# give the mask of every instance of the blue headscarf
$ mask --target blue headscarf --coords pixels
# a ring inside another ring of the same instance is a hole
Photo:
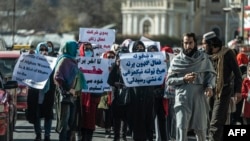
[[[36,46],[35,53],[37,54],[41,54],[40,49],[42,46],[47,48],[48,50],[48,46],[46,42],[41,42]]]
[[[39,96],[39,103],[41,103],[42,102],[44,98],[44,94],[48,92],[50,88],[50,79],[49,77],[43,89],[41,89],[39,93],[40,93]],[[48,49],[47,43],[46,42],[42,42],[38,44],[35,50],[36,55],[37,54],[41,54],[40,48],[42,47],[46,47]]]

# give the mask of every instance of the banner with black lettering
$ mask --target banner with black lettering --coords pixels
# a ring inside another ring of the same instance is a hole
[[[38,89],[43,89],[51,73],[55,66],[57,58],[48,56],[46,56],[39,54],[33,54],[23,53],[19,58],[15,66],[13,73],[12,80],[14,80],[18,81],[18,83],[22,84]]]
[[[166,75],[167,66],[165,60],[165,54],[161,52],[144,52],[142,53],[127,53],[121,54],[120,59],[120,67],[122,75],[124,82],[127,87],[147,86],[154,85],[162,85],[165,77]]]

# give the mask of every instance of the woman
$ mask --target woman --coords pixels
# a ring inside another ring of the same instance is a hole
[[[77,107],[80,107],[81,103],[80,105],[81,99],[80,101],[81,90],[87,88],[87,85],[84,77],[82,72],[78,69],[78,65],[76,59],[75,59],[77,55],[78,46],[77,42],[73,41],[68,41],[60,50],[61,54],[58,58],[57,63],[55,69],[54,80],[57,87],[56,100],[57,120],[56,131],[59,132],[59,141],[69,141],[71,140],[72,132],[73,131],[78,129],[79,121],[82,118],[77,115],[81,115],[80,111],[77,111]]]
[[[55,85],[53,82],[53,72],[52,72],[44,88],[41,90],[30,87],[29,88],[27,100],[28,107],[27,112],[27,119],[30,123],[34,124],[34,128],[36,135],[35,141],[41,141],[41,135],[42,131],[41,124],[41,118],[45,118],[44,123],[45,134],[44,135],[44,141],[50,141],[50,136],[52,123],[53,115],[54,98],[55,94]],[[48,47],[46,43],[47,42],[42,42],[37,45],[35,52],[29,52],[31,53],[35,53],[44,55],[48,55]]]
[[[96,115],[97,107],[100,101],[100,96],[103,94],[97,93],[82,92],[82,112],[84,119],[81,124],[81,127],[82,141],[91,141],[92,139],[95,128],[96,122]],[[79,50],[80,54],[80,56],[91,57],[95,56],[94,55],[94,52],[91,43],[87,42],[83,42],[85,43],[81,43]]]

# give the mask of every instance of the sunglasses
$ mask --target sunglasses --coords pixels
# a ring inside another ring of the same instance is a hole
[[[46,48],[40,48],[39,52],[40,51],[48,51],[48,49]]]
[[[114,56],[107,56],[108,59],[114,59],[116,57]]]
[[[85,51],[93,50],[91,48],[85,48]]]

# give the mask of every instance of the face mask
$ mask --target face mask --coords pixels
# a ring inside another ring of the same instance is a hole
[[[88,57],[92,57],[93,53],[92,51],[85,51],[85,56]]]
[[[79,50],[77,50],[76,56],[79,56],[80,54]]]
[[[51,53],[52,51],[52,47],[48,47],[48,53]]]

